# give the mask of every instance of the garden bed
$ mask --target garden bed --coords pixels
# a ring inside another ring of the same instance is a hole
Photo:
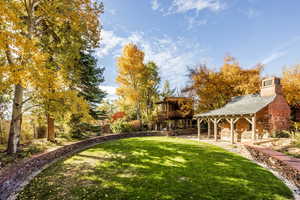
[[[275,138],[273,139],[269,139],[265,141],[255,143],[255,145],[257,145],[264,148],[268,148],[282,153],[295,158],[300,158],[300,146],[299,139],[283,138]]]
[[[293,183],[299,188],[300,188],[300,159],[294,158],[286,155],[280,152],[275,151],[269,148],[265,148],[260,146],[245,144],[245,146],[250,153],[253,159],[259,162],[264,164],[271,169],[277,172],[282,176]]]

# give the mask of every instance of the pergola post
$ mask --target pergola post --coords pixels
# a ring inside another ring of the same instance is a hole
[[[201,127],[201,122],[199,118],[197,120],[198,136],[198,141],[200,141]]]
[[[230,120],[230,129],[231,139],[231,143],[234,144],[234,120],[232,117]]]
[[[210,120],[207,120],[208,126],[208,140],[210,138],[211,134],[211,125]]]
[[[256,140],[256,119],[255,114],[252,118],[252,139],[253,141]]]
[[[235,138],[234,133],[235,133],[234,128],[235,123],[240,119],[238,118],[236,118],[236,119],[232,117],[233,118],[227,119],[225,119],[229,122],[230,126],[230,132],[231,142],[233,145],[235,141],[234,140],[234,136]]]
[[[217,140],[217,119],[215,119],[213,120],[214,124],[214,136],[216,142]]]

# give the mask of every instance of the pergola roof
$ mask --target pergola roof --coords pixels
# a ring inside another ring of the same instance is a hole
[[[276,96],[262,97],[258,94],[252,94],[250,95],[233,97],[230,102],[223,107],[219,109],[214,110],[196,115],[194,115],[194,118],[208,117],[213,116],[218,116],[239,115],[243,115],[254,114],[256,113],[265,107],[269,104],[274,100]]]

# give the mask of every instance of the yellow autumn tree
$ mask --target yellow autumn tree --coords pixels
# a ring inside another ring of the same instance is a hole
[[[122,55],[118,58],[117,62],[118,70],[118,75],[116,79],[119,85],[119,88],[117,88],[117,93],[120,97],[121,104],[124,106],[132,105],[136,111],[136,116],[138,120],[141,120],[141,110],[142,92],[147,74],[147,70],[144,64],[144,54],[136,45],[132,44],[128,44],[123,48]]]
[[[143,84],[141,90],[142,95],[141,96],[142,114],[143,121],[149,122],[153,121],[156,116],[155,110],[157,107],[155,103],[160,100],[159,99],[159,90],[158,92],[160,81],[160,77],[158,71],[158,67],[155,62],[151,61],[145,65],[145,70],[146,72],[144,77]]]
[[[284,68],[283,73],[282,80],[283,92],[288,103],[293,106],[300,106],[300,65],[298,65],[288,68]]]
[[[209,68],[205,65],[201,65],[197,67],[189,70],[189,76],[191,84],[186,87],[183,91],[184,92],[190,93],[191,96],[197,97],[197,102],[198,109],[197,107],[198,112],[203,112],[214,109],[220,107],[226,103],[230,94],[229,87],[224,80],[222,74]]]
[[[205,65],[201,65],[195,68],[189,70],[189,75],[191,84],[187,86],[184,90],[184,92],[188,92],[197,97],[198,101],[198,112],[203,112],[219,108],[225,105],[232,97],[237,96],[250,94],[254,93],[258,93],[260,88],[260,75],[262,70],[262,66],[258,65],[251,69],[243,69],[238,62],[234,58],[230,56],[226,56],[224,60],[224,64],[221,66],[220,71],[210,69]]]
[[[224,59],[224,63],[221,67],[220,72],[223,78],[228,86],[232,86],[230,88],[231,95],[230,93],[229,96],[236,96],[250,94],[258,93],[260,89],[260,77],[263,67],[261,64],[258,64],[254,67],[250,69],[243,69],[235,58],[231,56],[226,56]]]
[[[49,141],[54,142],[55,138],[54,123],[56,119],[66,118],[72,114],[79,114],[83,116],[83,120],[89,121],[91,118],[88,113],[89,113],[89,106],[87,102],[83,98],[79,96],[78,92],[69,88],[70,83],[65,80],[58,71],[54,71],[50,69],[41,72],[40,70],[40,75],[36,77],[41,80],[36,82],[40,84],[36,88],[31,101],[35,105],[39,106],[39,109],[46,118],[47,123],[48,133],[47,137]]]
[[[3,13],[0,17],[0,52],[1,58],[5,57],[5,61],[1,62],[0,71],[0,77],[4,77],[0,89],[4,89],[8,87],[14,87],[14,97],[13,101],[11,122],[7,152],[11,154],[16,152],[21,132],[22,110],[23,104],[28,101],[23,99],[24,90],[31,87],[35,88],[45,86],[39,84],[37,76],[43,76],[44,72],[49,69],[48,62],[55,60],[56,65],[50,67],[54,67],[64,79],[70,78],[72,70],[76,67],[75,63],[79,56],[80,50],[86,48],[91,48],[97,46],[100,36],[100,24],[98,15],[102,12],[102,7],[91,0],[75,0],[71,1],[67,0],[54,0],[50,2],[45,0],[25,0],[21,1],[13,0],[9,1],[5,0],[0,2],[0,12]],[[48,86],[41,89],[52,93]]]
[[[283,93],[287,101],[291,107],[292,108],[292,120],[296,121],[295,120],[295,115],[293,112],[299,109],[300,107],[300,65],[296,65],[288,68],[284,68],[282,78]],[[296,127],[299,127],[299,121],[298,124],[295,124]]]

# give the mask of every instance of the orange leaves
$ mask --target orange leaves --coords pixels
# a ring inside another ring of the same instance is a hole
[[[237,96],[249,94],[258,92],[260,88],[260,74],[262,70],[262,66],[259,65],[251,69],[242,69],[240,65],[233,57],[229,56],[225,57],[223,66],[221,66],[220,71],[214,71],[209,69],[204,65],[199,66],[195,69],[190,69],[189,75],[193,83],[184,90],[187,92],[191,92],[197,95],[199,100],[198,110],[202,112],[218,108],[222,106],[228,102],[232,97]]]

